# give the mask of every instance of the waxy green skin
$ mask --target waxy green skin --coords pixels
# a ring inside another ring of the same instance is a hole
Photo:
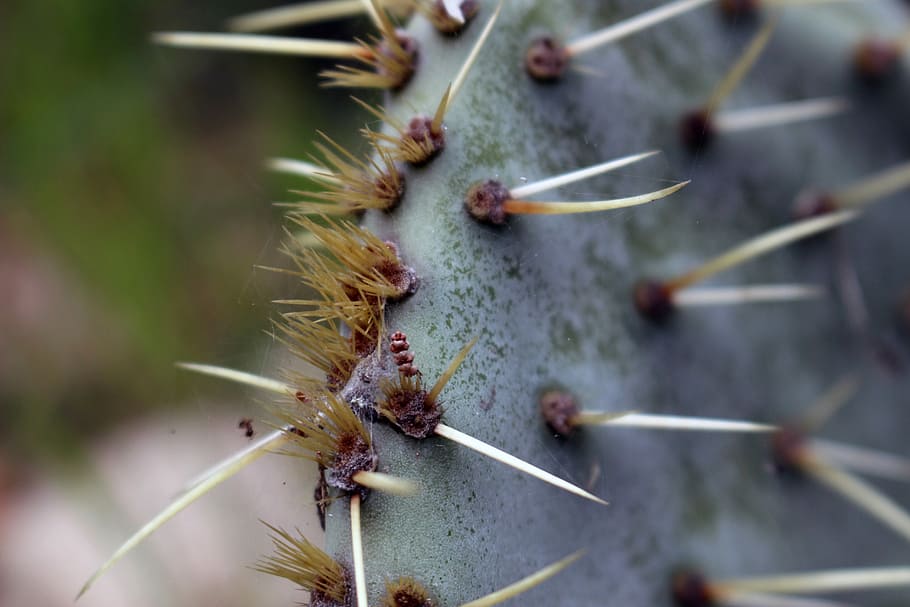
[[[377,421],[372,428],[383,471],[419,481],[422,493],[409,499],[372,494],[362,506],[370,604],[376,604],[387,580],[409,574],[424,582],[447,607],[477,598],[584,547],[588,556],[549,582],[512,602],[516,605],[667,605],[672,570],[690,564],[718,577],[830,568],[907,564],[910,546],[874,520],[812,481],[786,482],[771,471],[767,437],[588,427],[567,440],[556,439],[538,416],[537,397],[553,385],[571,389],[585,408],[711,416],[776,423],[791,419],[847,370],[862,368],[866,380],[857,398],[824,429],[825,437],[910,455],[907,375],[886,372],[850,325],[833,281],[846,259],[863,284],[871,337],[892,339],[899,355],[907,356],[907,342],[895,337],[894,310],[910,277],[908,194],[890,197],[838,232],[788,248],[716,277],[715,285],[803,282],[827,285],[832,295],[823,301],[683,309],[666,325],[656,326],[640,318],[631,304],[631,287],[639,278],[673,276],[747,238],[790,221],[792,200],[806,186],[836,188],[910,157],[910,93],[906,71],[876,90],[861,86],[850,71],[851,48],[866,35],[895,33],[908,14],[901,4],[885,0],[786,10],[766,53],[725,105],[726,109],[844,94],[855,102],[850,114],[802,124],[720,136],[709,149],[691,153],[678,142],[677,122],[684,111],[700,106],[755,31],[756,24],[726,22],[711,5],[575,60],[600,76],[571,71],[557,84],[531,82],[522,69],[523,52],[534,36],[552,32],[572,38],[652,7],[638,2],[506,0],[500,21],[446,118],[448,147],[426,167],[407,169],[407,194],[395,212],[367,212],[363,224],[393,242],[422,278],[416,295],[387,307],[386,328],[406,332],[418,366],[430,386],[464,344],[478,335],[475,349],[442,393],[446,423],[587,488],[612,503],[605,507],[577,498],[436,437],[418,442]],[[693,183],[668,199],[637,208],[588,215],[513,217],[499,230],[470,220],[461,202],[471,183],[492,177],[512,186],[648,149],[663,149],[663,156],[538,197],[549,200],[595,199],[644,193],[689,178]],[[493,9],[489,0],[462,37],[442,37],[419,17],[407,28],[420,42],[420,66],[411,84],[384,102],[391,114],[406,121],[416,109],[431,114]],[[335,500],[327,518],[328,551],[350,559],[348,500]],[[881,607],[906,603],[907,590],[859,595],[860,604]],[[909,487],[880,483],[897,501],[910,504]]]

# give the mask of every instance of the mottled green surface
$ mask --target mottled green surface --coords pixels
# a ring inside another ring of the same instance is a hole
[[[776,422],[795,415],[843,372],[863,365],[867,379],[857,399],[824,430],[827,436],[907,454],[906,377],[888,375],[849,329],[838,297],[819,302],[683,310],[667,327],[642,322],[630,304],[630,286],[640,277],[678,272],[746,238],[789,221],[791,200],[806,185],[839,186],[910,156],[910,99],[906,75],[880,90],[868,92],[854,82],[848,64],[852,45],[868,32],[895,32],[906,13],[895,3],[862,3],[787,11],[768,50],[725,107],[739,107],[831,95],[851,95],[857,107],[850,115],[794,126],[735,134],[694,155],[680,148],[675,127],[681,111],[700,105],[754,31],[754,25],[725,23],[711,6],[581,58],[602,77],[574,73],[551,87],[530,82],[520,67],[522,52],[533,35],[548,31],[575,36],[642,10],[641,3],[532,2],[508,0],[496,30],[447,118],[449,147],[430,166],[408,172],[408,192],[400,208],[390,216],[368,214],[366,225],[396,242],[423,279],[417,295],[389,309],[387,328],[406,331],[420,368],[431,383],[472,335],[480,342],[443,393],[447,423],[578,483],[611,501],[609,508],[583,501],[442,440],[412,441],[379,424],[374,428],[383,470],[420,480],[424,492],[411,499],[372,495],[363,507],[369,594],[377,598],[386,578],[410,573],[426,582],[448,607],[478,597],[583,547],[589,555],[561,576],[513,603],[525,605],[666,605],[669,572],[686,562],[723,576],[907,563],[910,545],[839,498],[812,483],[782,483],[769,468],[766,439],[756,436],[664,433],[629,429],[588,429],[567,442],[551,437],[536,414],[536,395],[554,383],[570,388],[587,408],[677,413]],[[908,277],[906,194],[884,201],[839,234],[779,252],[718,277],[715,284],[814,282],[832,287],[839,246],[856,266],[869,305],[871,334],[892,337],[894,304]],[[473,181],[493,176],[513,185],[653,147],[666,154],[621,171],[563,188],[555,199],[592,199],[646,192],[686,178],[694,181],[682,193],[646,207],[575,217],[513,217],[501,231],[477,225],[462,210],[461,197]],[[388,104],[394,115],[407,119],[415,108],[430,113],[491,11],[489,3],[464,37],[444,40],[419,19],[409,28],[422,42],[422,66],[412,84]],[[341,555],[349,551],[347,508],[340,500],[331,509],[328,546]],[[907,591],[863,595],[857,602],[878,607],[906,603]],[[910,504],[908,487],[880,483],[891,495]]]

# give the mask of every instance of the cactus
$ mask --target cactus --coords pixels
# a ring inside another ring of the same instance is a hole
[[[908,411],[901,404],[906,381],[892,334],[910,256],[901,231],[910,215],[893,197],[907,197],[910,150],[910,88],[899,63],[906,40],[906,8],[887,0],[850,3],[683,1],[645,9],[637,2],[489,0],[463,3],[422,2],[404,30],[396,34],[383,7],[366,2],[380,33],[371,41],[328,49],[355,63],[327,72],[330,84],[390,88],[380,105],[359,102],[385,123],[363,131],[375,154],[361,160],[324,138],[318,165],[280,162],[275,166],[305,173],[320,187],[291,211],[294,227],[309,233],[286,244],[296,274],[317,294],[283,316],[281,337],[319,372],[282,382],[207,369],[279,393],[282,429],[233,460],[179,504],[181,508],[236,469],[278,445],[316,460],[327,472],[326,553],[282,530],[273,529],[278,555],[258,566],[313,590],[313,605],[463,605],[540,571],[521,588],[523,604],[706,605],[721,602],[788,604],[765,596],[841,591],[865,605],[903,605],[909,591],[879,589],[908,583],[907,568],[854,572],[824,579],[707,581],[760,574],[905,565],[910,519],[896,504],[910,495],[900,484],[871,485],[840,469],[868,462],[870,453],[808,438],[808,433],[907,456]],[[530,476],[474,451],[477,439],[531,465]],[[877,453],[870,471],[907,477],[904,460]],[[321,54],[316,44],[285,42],[279,51]],[[194,43],[170,34],[163,42]]]

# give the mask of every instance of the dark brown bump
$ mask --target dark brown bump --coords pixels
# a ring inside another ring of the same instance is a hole
[[[385,399],[380,405],[380,412],[397,426],[405,435],[415,438],[422,439],[431,436],[440,422],[443,412],[438,402],[429,398],[429,394],[423,387],[421,376],[419,372],[414,378],[400,373],[397,382],[387,384],[383,386]]]
[[[534,39],[525,54],[525,67],[527,72],[531,77],[540,82],[554,82],[562,77],[570,62],[570,56],[566,47],[558,40],[551,36],[546,36]]]
[[[377,200],[381,201],[383,210],[390,211],[396,208],[403,198],[406,188],[406,182],[404,173],[395,168],[395,173],[384,172],[377,177],[374,182],[374,194]]]
[[[655,322],[663,322],[669,319],[675,308],[673,302],[671,290],[663,283],[653,280],[641,280],[633,287],[633,298],[636,309],[644,317]]]
[[[415,269],[402,263],[397,245],[390,241],[385,241],[384,244],[392,254],[392,256],[377,254],[378,263],[372,268],[381,275],[394,288],[396,292],[392,299],[399,298],[414,294],[419,286],[419,281]],[[360,298],[360,293],[355,291],[349,294],[354,298]],[[380,307],[381,303],[378,299],[375,303],[376,307]]]
[[[388,77],[391,82],[391,90],[398,90],[402,88],[408,83],[415,73],[419,56],[419,44],[415,38],[400,30],[395,30],[397,45],[385,40],[381,41],[375,51],[385,59],[377,61],[377,73],[381,76]]]
[[[853,57],[854,70],[862,81],[872,84],[881,83],[896,72],[900,57],[900,48],[892,42],[878,39],[869,39],[862,42],[856,47]]]
[[[837,202],[830,193],[811,190],[807,190],[799,194],[794,202],[793,213],[795,219],[800,220],[822,216],[836,211],[838,207]]]
[[[367,250],[375,254],[376,262],[369,270],[378,274],[384,279],[386,286],[391,287],[392,291],[385,296],[394,301],[411,295],[416,292],[419,286],[419,278],[413,268],[403,263],[397,252],[397,246],[393,243],[387,241],[385,244],[389,250],[393,252],[393,257],[377,252],[375,248]],[[383,302],[383,296],[364,294],[356,283],[350,282],[342,282],[341,287],[348,300],[352,302],[361,302],[374,311],[381,309]]]
[[[437,155],[445,148],[446,140],[444,127],[435,125],[432,117],[421,115],[411,119],[402,135],[400,146],[403,151],[408,147],[408,152],[404,152],[407,160],[413,165],[418,166],[424,165]],[[410,149],[419,150],[417,155],[410,153]]]
[[[426,589],[418,582],[414,579],[409,577],[402,577],[386,583],[386,592],[382,600],[381,607],[436,607],[437,603]]]
[[[671,581],[671,592],[674,603],[679,607],[709,607],[716,604],[716,599],[706,578],[697,572],[687,571],[681,571],[674,574]]]
[[[761,0],[720,0],[719,7],[723,16],[732,21],[746,18],[751,19],[756,17],[759,11],[761,4]]]
[[[807,455],[808,439],[804,431],[796,427],[784,427],[774,433],[771,439],[772,460],[776,470],[781,474],[797,476],[802,474],[803,466]]]
[[[680,137],[684,145],[692,150],[697,150],[710,145],[716,135],[716,131],[709,112],[704,109],[698,109],[685,114],[681,120],[679,126]]]
[[[481,222],[496,225],[504,224],[508,215],[505,209],[505,202],[511,198],[509,190],[499,182],[494,180],[486,180],[472,185],[468,191],[464,203],[466,209],[471,216]]]
[[[568,437],[574,429],[573,420],[579,413],[577,401],[571,393],[563,390],[553,389],[543,393],[540,398],[540,411],[547,425],[559,436]]]
[[[459,5],[464,21],[460,21],[452,17],[446,9],[445,4],[442,0],[435,0],[427,12],[427,16],[436,29],[441,33],[448,35],[455,35],[460,33],[478,13],[480,8],[480,3],[476,0],[464,0]]]
[[[353,433],[340,436],[337,441],[336,454],[332,462],[332,466],[326,469],[326,481],[329,485],[345,491],[351,492],[363,489],[352,478],[360,471],[375,471],[379,459],[367,441],[358,433]]]

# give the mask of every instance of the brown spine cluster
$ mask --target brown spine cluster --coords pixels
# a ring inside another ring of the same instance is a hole
[[[414,579],[409,577],[402,577],[386,583],[386,592],[382,600],[381,607],[436,607],[438,604],[431,596],[429,592],[418,582]]]
[[[321,222],[300,215],[291,217],[294,223],[314,236],[324,248],[325,252],[289,245],[286,250],[298,269],[292,272],[316,296],[308,299],[284,300],[277,302],[294,306],[295,310],[284,314],[279,329],[286,335],[288,344],[296,354],[325,373],[329,389],[336,392],[344,386],[360,361],[375,351],[382,335],[383,309],[387,300],[400,299],[415,292],[418,284],[416,273],[401,261],[396,246],[351,223],[321,217]]]
[[[400,428],[403,433],[414,438],[422,439],[432,435],[442,416],[443,412],[435,399],[429,397],[429,393],[424,387],[419,373],[414,377],[400,373],[398,382],[390,382],[384,386],[383,390],[385,398],[380,405],[380,413]]]

